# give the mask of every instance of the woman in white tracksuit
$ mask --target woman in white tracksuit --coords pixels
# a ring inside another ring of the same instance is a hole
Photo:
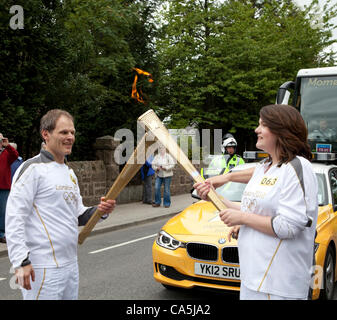
[[[241,277],[240,299],[307,299],[311,280],[311,274],[314,251],[314,240],[318,209],[317,190],[317,181],[310,162],[311,152],[307,140],[307,130],[304,122],[300,114],[295,108],[285,105],[272,105],[261,108],[259,124],[255,131],[257,135],[256,147],[269,153],[269,158],[257,165],[245,189],[240,205],[225,199],[224,202],[228,209],[220,212],[221,219],[227,226],[232,227],[229,233],[229,241],[233,235],[238,236],[238,241]],[[212,180],[194,185],[200,196],[205,199],[212,185]]]

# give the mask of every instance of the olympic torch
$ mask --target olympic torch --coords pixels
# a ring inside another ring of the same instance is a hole
[[[150,141],[146,139],[150,134],[146,133],[145,134],[137,146],[135,150],[125,165],[123,169],[120,173],[105,197],[106,200],[115,200],[120,193],[124,188],[136,174],[141,167],[146,161],[146,152],[150,146],[154,143],[154,140]],[[86,238],[91,232],[104,213],[97,209],[81,231],[78,238],[78,243],[82,244]]]
[[[147,131],[152,133],[157,139],[169,152],[173,156],[186,172],[188,174],[192,177],[195,182],[204,182],[204,180],[194,166],[181,149],[177,144],[161,121],[158,117],[153,110],[149,110],[139,117],[138,120],[145,128]],[[212,188],[208,194],[208,197],[210,200],[219,211],[226,209],[226,207],[217,194]]]

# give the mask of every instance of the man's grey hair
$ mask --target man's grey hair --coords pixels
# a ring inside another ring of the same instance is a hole
[[[64,116],[70,119],[74,122],[73,116],[68,112],[64,110],[58,109],[53,109],[49,111],[41,118],[40,125],[40,132],[41,134],[43,130],[48,130],[46,131],[51,132],[55,129],[57,120],[62,116]]]

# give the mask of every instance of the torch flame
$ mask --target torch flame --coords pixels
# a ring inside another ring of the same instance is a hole
[[[143,75],[147,77],[148,77],[148,81],[151,83],[153,82],[152,75],[148,72],[142,70],[138,68],[133,68],[137,73],[135,76],[134,81],[132,87],[132,92],[131,97],[141,103],[144,103],[145,105],[145,100],[142,98],[143,94],[141,89],[140,88],[138,93],[137,87],[138,75]]]

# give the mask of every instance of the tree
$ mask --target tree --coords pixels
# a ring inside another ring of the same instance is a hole
[[[67,14],[64,23],[67,34],[65,41],[69,50],[68,60],[64,64],[69,75],[63,78],[60,88],[55,93],[54,101],[58,101],[58,105],[70,111],[75,116],[77,132],[77,141],[74,147],[72,159],[84,159],[95,159],[94,151],[92,147],[97,137],[109,134],[113,136],[116,129],[123,128],[135,129],[137,117],[144,111],[145,106],[136,104],[130,99],[132,82],[134,77],[133,67],[138,66],[144,67],[150,54],[148,48],[148,35],[144,36],[146,30],[142,17],[147,15],[146,9],[151,10],[143,4],[131,1],[88,0],[88,1],[71,0],[66,3],[65,9]],[[141,45],[137,46],[141,40]]]
[[[0,5],[0,112],[1,129],[11,140],[15,139],[23,156],[31,153],[33,149],[38,151],[41,142],[38,138],[39,132],[39,117],[47,110],[46,102],[57,80],[58,71],[63,62],[65,49],[61,41],[63,34],[56,21],[61,8],[57,1],[49,1],[45,4],[38,0],[25,1],[24,10],[25,15],[24,22],[24,28],[14,30],[8,25],[12,15],[8,13],[11,7],[17,3],[13,1],[7,1]]]
[[[278,86],[287,80],[293,79],[298,69],[305,67],[312,67],[325,64],[321,53],[330,43],[331,32],[327,29],[314,28],[311,23],[310,10],[302,11],[290,1],[280,0],[241,1],[235,0],[223,1],[202,0],[204,1],[168,1],[168,8],[162,13],[165,23],[162,28],[162,33],[157,45],[160,62],[160,98],[166,97],[157,103],[157,107],[162,116],[171,115],[171,126],[186,126],[194,122],[200,128],[221,128],[226,132],[235,132],[242,148],[247,137],[254,135],[252,129],[257,126],[259,108],[264,105],[274,103]]]
[[[151,43],[154,23],[150,18],[155,8],[155,1],[149,1],[71,0],[27,0],[23,6],[25,15],[24,30],[10,30],[8,23],[10,18],[9,9],[15,1],[10,1],[5,5],[0,5],[0,50],[0,117],[2,124],[2,131],[18,143],[20,152],[25,158],[38,153],[41,140],[39,133],[39,120],[46,111],[53,108],[62,108],[74,114],[77,132],[76,142],[71,159],[94,159],[93,147],[96,137],[108,134],[113,135],[116,130],[122,127],[135,129],[137,117],[149,107],[130,100],[131,88],[134,76],[133,67],[137,67],[154,70],[156,66],[154,47]]]

